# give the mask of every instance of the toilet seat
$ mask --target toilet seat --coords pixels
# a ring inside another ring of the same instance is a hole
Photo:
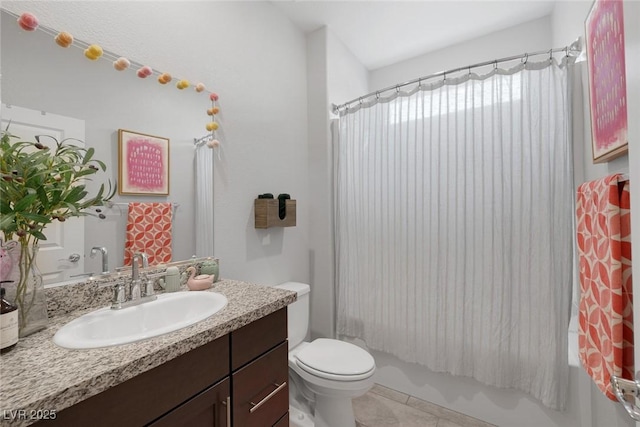
[[[356,381],[368,378],[372,376],[375,370],[375,362],[372,356],[367,352],[356,345],[333,339],[319,338],[305,346],[296,355],[296,363],[300,368],[308,373],[318,377],[338,381]]]

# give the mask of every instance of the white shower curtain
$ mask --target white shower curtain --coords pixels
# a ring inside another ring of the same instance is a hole
[[[570,123],[566,64],[548,60],[543,63],[527,63],[508,70],[496,69],[484,76],[470,74],[414,88],[408,93],[397,91],[387,99],[379,97],[340,114],[338,139],[334,143],[337,334],[362,338],[370,348],[393,354],[405,361],[419,363],[434,371],[472,377],[489,385],[524,390],[552,408],[564,409],[568,385],[567,340],[572,273],[572,173],[569,128]]]
[[[213,177],[214,151],[205,144],[202,144],[196,147],[196,174],[195,178],[196,196],[195,217],[196,231],[195,236],[196,242],[196,255],[199,257],[210,256],[214,256],[214,241],[213,237],[214,231],[214,184]]]

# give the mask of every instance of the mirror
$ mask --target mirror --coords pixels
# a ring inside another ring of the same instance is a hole
[[[102,179],[116,182],[118,175],[118,128],[169,139],[169,161],[170,179],[168,196],[114,196],[114,207],[104,209],[105,219],[86,217],[84,223],[85,234],[83,254],[86,272],[101,272],[102,268],[100,256],[90,258],[90,252],[93,247],[106,247],[109,255],[109,267],[112,272],[123,264],[125,231],[127,218],[127,202],[171,202],[178,206],[174,213],[172,225],[173,260],[189,259],[195,252],[194,199],[194,139],[207,133],[205,126],[209,119],[205,111],[211,104],[206,93],[198,93],[192,88],[185,90],[176,90],[175,81],[166,85],[159,84],[155,76],[144,79],[137,77],[135,70],[116,71],[108,59],[89,61],[78,47],[62,48],[57,46],[52,36],[42,31],[25,32],[17,25],[15,17],[2,10],[1,17],[1,56],[2,72],[1,91],[3,104],[36,110],[44,114],[54,114],[85,121],[85,146],[95,148],[95,158],[102,160],[107,166],[107,174],[98,174]],[[93,192],[100,184],[98,178],[88,185]]]

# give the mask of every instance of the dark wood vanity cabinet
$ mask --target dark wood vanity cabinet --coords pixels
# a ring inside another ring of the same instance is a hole
[[[289,395],[287,325],[286,309],[274,313],[231,333],[232,389],[233,420],[234,426],[249,427],[288,426],[288,399]]]
[[[288,426],[287,312],[284,308],[213,341],[56,413],[56,419],[37,422],[35,426],[129,426],[172,427],[176,426],[255,427]]]

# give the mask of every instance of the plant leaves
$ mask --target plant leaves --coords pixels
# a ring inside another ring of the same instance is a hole
[[[37,199],[37,195],[34,191],[34,193],[28,195],[17,202],[15,203],[14,207],[14,211],[18,212],[25,211],[27,207],[28,207],[35,202],[34,201]]]
[[[29,234],[30,234],[39,240],[47,240],[46,236],[40,231],[38,230],[30,230]]]
[[[15,229],[14,219],[15,221],[15,214],[13,213],[9,213],[11,214],[3,215],[0,219],[0,229],[4,232],[9,231],[12,225],[13,225]]]

